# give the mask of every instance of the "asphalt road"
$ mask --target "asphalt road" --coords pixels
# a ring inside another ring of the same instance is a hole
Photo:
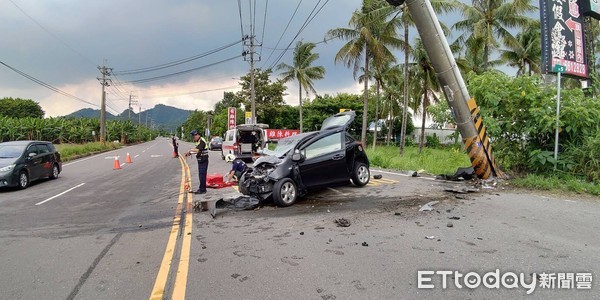
[[[188,178],[185,162],[189,163],[192,188],[197,189],[197,168],[193,159],[179,160],[171,157],[172,149],[167,138],[66,163],[58,179],[41,181],[22,191],[1,190],[0,198],[0,299],[119,299],[176,298],[183,295],[188,299],[345,299],[483,298],[582,299],[599,298],[597,276],[600,269],[600,200],[579,197],[552,197],[495,188],[457,196],[443,189],[471,187],[463,183],[451,183],[375,170],[371,174],[382,174],[383,178],[361,188],[350,186],[336,187],[311,194],[292,207],[280,208],[270,205],[251,211],[218,210],[214,219],[206,212],[193,212],[190,205],[197,200],[236,197],[234,188],[214,189],[201,196],[181,192]],[[458,288],[454,282],[456,274],[449,275],[447,288],[443,289],[440,275],[422,275],[422,279],[431,278],[432,289],[418,289],[418,271],[456,271],[462,273],[476,272],[482,276],[497,269],[501,277],[508,272],[524,273],[527,284],[532,281],[531,273],[592,273],[591,290],[577,289],[573,278],[573,289],[549,289],[538,287],[530,296],[521,284],[516,288]],[[229,167],[216,151],[211,151],[209,173],[224,173]],[[113,171],[114,155],[123,163],[128,151],[134,162]],[[420,205],[433,200],[441,201],[428,212],[418,212]],[[350,220],[350,227],[338,227],[333,221],[339,218]],[[191,145],[182,145],[179,151],[186,151]]]

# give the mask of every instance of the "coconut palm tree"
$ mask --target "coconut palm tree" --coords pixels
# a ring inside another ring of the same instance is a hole
[[[488,70],[491,51],[500,47],[499,40],[506,44],[514,43],[514,38],[510,32],[510,29],[519,28],[523,28],[529,24],[530,20],[525,14],[535,11],[537,8],[530,4],[531,0],[516,0],[512,1],[504,0],[473,0],[471,5],[460,2],[458,4],[465,19],[454,24],[453,28],[464,32],[458,39],[460,43],[464,43],[469,39],[481,41],[483,46],[483,71]]]
[[[293,64],[289,65],[284,63],[279,64],[277,67],[278,70],[285,70],[282,74],[284,83],[293,80],[297,80],[299,87],[299,105],[300,127],[300,132],[303,132],[303,121],[302,88],[306,91],[307,97],[309,91],[316,94],[313,84],[313,80],[322,79],[325,73],[325,68],[322,66],[313,66],[312,64],[319,58],[319,54],[312,52],[316,45],[313,43],[305,43],[301,41],[298,41],[293,55]]]
[[[365,78],[369,78],[370,66],[370,62],[374,65],[382,64],[384,60],[393,59],[392,48],[400,48],[404,44],[402,40],[397,37],[396,30],[399,26],[398,18],[392,17],[395,9],[391,6],[388,6],[385,2],[376,0],[363,0],[361,9],[354,12],[349,22],[350,28],[337,28],[328,31],[325,37],[326,39],[339,38],[347,41],[337,53],[335,57],[335,62],[342,62],[348,67],[353,67],[353,75],[355,79],[363,60]],[[366,135],[368,116],[368,90],[369,80],[364,80],[364,94],[363,117],[361,137],[361,143],[366,144]]]
[[[541,74],[541,39],[540,20],[532,20],[522,33],[518,33],[514,42],[507,44],[509,50],[502,50],[500,58],[511,67],[517,67],[517,76],[521,76],[527,74],[530,76],[534,73]]]
[[[413,55],[416,62],[413,69],[413,80],[415,91],[418,96],[414,98],[418,100],[413,108],[414,112],[418,111],[419,101],[420,103],[422,120],[421,127],[421,131],[419,143],[419,152],[421,152],[424,146],[425,140],[424,136],[425,132],[425,124],[427,116],[427,109],[433,100],[435,102],[440,101],[437,95],[440,91],[439,83],[435,75],[435,72],[420,38],[417,38],[413,50]]]

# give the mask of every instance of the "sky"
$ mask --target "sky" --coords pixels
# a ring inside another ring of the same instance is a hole
[[[0,61],[34,78],[80,99],[76,100],[52,91],[23,77],[4,65],[0,65],[0,98],[7,97],[30,99],[38,102],[48,117],[62,116],[86,107],[98,109],[101,102],[102,88],[97,78],[101,76],[98,67],[104,65],[111,68],[114,74],[107,88],[107,111],[114,114],[127,110],[129,95],[140,104],[132,106],[135,112],[162,104],[190,110],[211,110],[216,102],[222,99],[224,91],[239,91],[238,79],[249,71],[249,63],[243,60],[242,32],[249,34],[252,17],[256,39],[263,46],[255,48],[260,60],[256,62],[256,67],[265,68],[273,65],[279,56],[290,43],[317,4],[317,10],[325,3],[322,9],[299,35],[279,62],[291,63],[293,47],[297,41],[320,42],[329,28],[347,27],[351,13],[360,6],[360,0],[335,0],[329,1],[307,0],[241,0],[241,22],[238,1],[232,0],[215,1],[201,0],[130,0],[126,1],[100,0],[79,1],[71,0],[1,0],[0,5],[0,18],[3,24],[0,33]],[[321,56],[315,64],[324,66],[327,72],[324,79],[314,82],[318,94],[345,92],[359,93],[362,87],[354,81],[351,70],[340,64],[334,64],[334,56],[342,44],[341,40],[318,44],[315,50]],[[120,72],[156,66],[200,55],[232,44],[236,44],[220,51],[183,64],[155,71],[129,75],[116,75]],[[199,70],[159,80],[135,84],[126,84],[131,81],[171,74],[195,68]],[[290,82],[285,100],[292,105],[298,105],[297,84]],[[250,2],[257,12],[250,12]],[[291,18],[297,6],[296,16]],[[226,62],[205,67],[226,60]]]

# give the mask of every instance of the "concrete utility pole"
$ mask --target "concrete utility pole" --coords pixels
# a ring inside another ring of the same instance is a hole
[[[98,68],[102,74],[102,78],[98,77],[97,78],[102,86],[101,110],[100,119],[100,142],[103,143],[105,142],[106,134],[106,98],[105,87],[110,85],[110,79],[106,79],[106,77],[111,75],[112,68],[107,68],[104,64],[104,66]],[[106,59],[104,63],[106,65]]]
[[[491,145],[474,98],[471,98],[438,20],[429,0],[407,0],[405,4],[415,24],[431,62],[436,72],[436,76],[442,88],[449,105],[454,115],[458,128],[463,140],[475,172],[479,178],[486,179],[491,176],[504,177],[504,173],[497,167],[491,149]],[[402,4],[405,0],[386,0],[391,4],[396,6]]]
[[[133,93],[131,91],[129,97],[128,115],[128,119],[131,120],[132,103],[133,104],[137,104],[137,101],[133,99],[137,98],[137,96],[131,94]]]
[[[139,108],[138,121],[138,125],[141,125],[141,111],[142,107],[140,103]]]
[[[244,38],[244,45],[249,49],[242,53],[244,60],[250,62],[250,78],[251,100],[251,124],[256,124],[256,118],[255,97],[256,99],[255,85],[254,62],[262,60],[259,56],[256,60],[254,56],[255,52],[255,47],[256,45],[254,40],[255,36],[251,24],[250,29],[251,36],[246,35]],[[246,57],[249,55],[249,58]]]

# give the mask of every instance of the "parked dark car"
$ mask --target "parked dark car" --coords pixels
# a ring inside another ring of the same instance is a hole
[[[221,150],[222,148],[223,139],[220,137],[216,136],[211,139],[209,143],[209,150]]]
[[[362,144],[356,141],[346,130],[355,118],[355,112],[347,111],[328,118],[324,121],[320,131],[304,133],[279,140],[274,151],[265,150],[263,155],[255,161],[254,167],[241,176],[239,183],[239,191],[243,194],[257,197],[263,201],[271,197],[278,206],[289,206],[295,203],[297,199],[311,190],[322,188],[352,181],[357,186],[362,187],[368,183],[370,177],[369,162]]]
[[[0,187],[17,187],[21,189],[27,188],[32,181],[44,178],[49,178],[53,179],[57,178],[62,169],[62,164],[60,154],[56,149],[52,143],[41,141],[12,141],[8,142],[0,143]]]

